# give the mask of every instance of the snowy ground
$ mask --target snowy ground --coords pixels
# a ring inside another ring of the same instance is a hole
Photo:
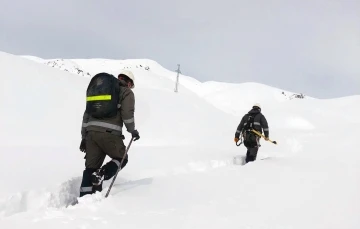
[[[150,70],[132,68],[136,76],[136,124],[142,138],[131,146],[129,164],[119,175],[109,198],[103,199],[104,192],[80,198],[78,206],[70,204],[78,197],[82,171],[84,167],[83,153],[78,150],[85,92],[89,78],[76,75],[42,64],[42,59],[32,58],[34,61],[0,52],[0,107],[0,172],[3,184],[0,190],[0,228],[9,228],[174,228],[299,229],[351,229],[360,228],[360,155],[357,149],[360,108],[355,104],[360,104],[360,96],[323,100],[309,98],[298,100],[289,100],[281,94],[282,90],[255,83],[239,84],[228,84],[213,82],[201,83],[189,77],[184,77],[178,93],[174,93],[174,74],[149,60],[145,61]],[[270,125],[270,136],[279,145],[263,142],[256,162],[241,166],[234,163],[234,158],[245,154],[245,147],[235,147],[233,140],[235,130],[244,112],[248,111],[253,102],[260,102]],[[122,61],[117,70],[118,61],[94,60],[71,60],[92,74],[96,71],[96,66],[103,71],[108,67],[114,73],[124,67],[140,65],[145,60],[134,60]],[[130,140],[126,134],[126,143]]]

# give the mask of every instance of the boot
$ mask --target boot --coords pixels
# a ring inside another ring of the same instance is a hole
[[[102,185],[102,183],[104,179],[104,173],[103,169],[97,169],[96,171],[92,173],[91,177],[91,181],[94,186]]]

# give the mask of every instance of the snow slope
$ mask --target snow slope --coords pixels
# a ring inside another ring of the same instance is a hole
[[[122,60],[102,59],[98,58],[90,59],[58,59],[44,60],[40,58],[32,56],[21,56],[24,58],[32,60],[40,63],[44,63],[50,66],[58,68],[62,70],[77,74],[83,76],[83,73],[78,73],[77,69],[84,71],[92,76],[99,72],[104,71],[114,74],[114,75],[119,74],[122,69],[133,70],[135,71],[140,70],[144,70],[169,79],[173,81],[173,85],[170,86],[174,91],[175,85],[175,81],[178,74],[174,71],[170,71],[161,66],[160,64],[152,60],[146,59],[132,59]],[[181,84],[192,91],[197,92],[201,83],[197,80],[191,77],[180,74],[180,78]]]
[[[301,94],[278,89],[257,83],[248,83],[238,84],[219,82],[208,82],[202,83],[195,79],[186,75],[180,74],[179,81],[182,86],[204,98],[210,103],[222,110],[228,113],[236,115],[242,114],[245,110],[240,107],[248,107],[255,102],[262,102],[267,103],[269,99],[271,100],[275,99],[279,101],[283,101],[297,99]],[[176,72],[167,70],[158,63],[152,60],[146,59],[131,59],[123,60],[101,59],[59,59],[45,60],[32,56],[22,56],[28,59],[43,63],[56,68],[83,76],[83,71],[92,76],[101,71],[109,72],[115,75],[119,74],[122,69],[129,69],[135,71],[144,70],[170,80],[174,83],[169,85],[169,88],[174,89],[177,76]],[[262,97],[263,93],[258,93],[259,88],[262,91],[266,90],[266,95],[273,95],[270,97]],[[152,78],[147,78],[147,87],[151,82]],[[308,100],[313,98],[305,96]],[[80,73],[78,69],[83,70]],[[244,100],[244,96],[248,98]]]
[[[129,164],[119,175],[109,198],[104,200],[102,193],[78,199],[80,203],[74,206],[69,205],[77,198],[84,163],[83,154],[78,150],[85,91],[89,78],[76,75],[19,57],[0,52],[0,74],[1,98],[7,98],[0,101],[0,117],[0,173],[5,184],[0,191],[0,228],[120,228],[275,228],[300,229],[359,228],[360,198],[360,157],[354,144],[358,138],[360,108],[354,106],[360,102],[360,95],[329,100],[305,99],[291,100],[282,97],[281,90],[258,84],[225,85],[221,83],[199,83],[189,77],[181,82],[179,93],[174,93],[172,72],[158,72],[135,67],[136,85],[134,91],[136,98],[136,124],[142,138],[131,146]],[[245,154],[245,147],[235,147],[232,139],[243,112],[248,111],[255,97],[263,104],[263,111],[270,123],[270,137],[280,145],[263,142],[258,156],[261,160],[242,166],[233,163],[233,158]],[[92,60],[73,61],[90,73],[106,70],[106,65],[96,70]],[[122,68],[115,64],[109,71],[119,72]],[[125,142],[130,141],[127,133]]]

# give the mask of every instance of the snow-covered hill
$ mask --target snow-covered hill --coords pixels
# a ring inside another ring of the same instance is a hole
[[[76,63],[70,59],[50,59],[46,60],[38,57],[26,55],[22,56],[22,57],[36,62],[39,63],[41,63],[51,67],[65,71],[71,73],[78,75],[87,77],[91,77],[92,76],[90,73],[83,69]]]
[[[45,64],[51,67],[61,69],[61,70],[76,74],[82,76],[84,76],[91,77],[90,73],[85,71],[80,68],[77,64],[70,60],[59,59],[55,59],[53,60],[49,60],[45,61]]]
[[[229,84],[215,82],[201,83],[190,77],[181,76],[179,93],[174,93],[174,72],[158,67],[152,62],[141,62],[150,69],[139,68],[139,60],[113,61],[110,67],[108,60],[71,60],[90,74],[106,70],[117,74],[123,67],[131,65],[136,77],[136,109],[135,118],[141,139],[133,144],[129,154],[129,164],[119,175],[108,199],[103,198],[104,193],[79,198],[79,205],[69,206],[78,195],[82,171],[84,167],[83,153],[79,151],[81,120],[85,102],[85,90],[90,77],[76,77],[72,74],[34,61],[0,52],[0,108],[0,154],[0,172],[3,184],[0,190],[0,228],[120,228],[259,228],[324,229],[337,228],[354,229],[360,226],[358,214],[360,210],[360,156],[354,144],[358,138],[360,108],[356,106],[360,101],[360,96],[323,100],[308,98],[291,100],[282,94],[283,90],[255,83]],[[257,162],[241,166],[233,163],[234,157],[245,154],[245,147],[235,147],[233,140],[235,130],[244,112],[248,111],[254,101],[261,103],[270,126],[270,137],[280,144],[275,145],[262,141]],[[125,143],[130,140],[127,133]],[[98,68],[95,63],[104,65]]]
[[[107,72],[111,73],[115,75],[124,69],[135,71],[146,71],[169,79],[175,82],[177,74],[175,71],[170,71],[161,66],[160,64],[152,60],[146,59],[136,59],[118,60],[94,58],[95,59],[54,59],[46,60],[33,56],[25,55],[21,57],[40,63],[43,63],[49,66],[82,76],[93,76],[100,72]],[[199,90],[198,86],[202,83],[191,77],[180,74],[181,76],[181,84],[186,87],[195,92]],[[172,84],[172,88],[176,87]]]
[[[93,76],[100,72],[108,72],[117,75],[122,69],[126,69],[134,71],[147,71],[151,74],[155,74],[164,78],[170,79],[173,83],[172,88],[174,88],[177,74],[175,71],[169,71],[153,60],[145,59],[132,59],[122,60],[100,59],[56,59],[46,60],[32,56],[22,56],[25,58],[38,62],[47,64],[49,66],[82,76]],[[228,103],[232,107],[234,103],[233,99],[236,97],[231,97],[227,95],[236,95],[237,100],[239,95],[250,95],[254,100],[258,98],[257,93],[257,88],[261,87],[271,91],[276,98],[282,100],[302,99],[309,98],[301,93],[297,93],[286,91],[280,89],[276,90],[274,88],[264,85],[256,84],[250,83],[246,84],[238,84],[218,82],[208,82],[202,83],[195,79],[186,75],[180,74],[180,84],[190,90],[202,97],[206,96],[209,102],[219,108],[228,112],[233,109],[223,104],[224,101],[224,97],[232,99]],[[212,95],[220,99],[220,104],[216,101],[213,100]],[[247,93],[242,92],[245,86]],[[221,92],[222,96],[219,95]]]

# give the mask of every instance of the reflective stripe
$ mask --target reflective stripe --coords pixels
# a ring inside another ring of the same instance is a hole
[[[268,128],[266,128],[262,130],[266,131],[270,131],[269,130]]]
[[[254,125],[260,125],[258,126],[262,125],[258,122],[254,122]]]
[[[114,159],[111,160],[115,163],[117,163],[115,164],[119,167],[120,166],[120,162],[118,160]]]
[[[92,192],[93,187],[91,186],[89,187],[80,187],[80,192]]]
[[[239,129],[238,131],[237,129],[236,133],[240,133]]]
[[[127,124],[132,123],[134,122],[134,118],[130,118],[132,119],[123,120],[123,122]]]
[[[82,127],[94,126],[98,126],[107,128],[112,129],[118,131],[122,132],[121,131],[121,126],[116,125],[108,123],[96,121],[91,121],[87,123],[83,123]]]
[[[87,97],[87,101],[98,101],[111,100],[111,95],[99,95],[97,96],[89,96]]]

